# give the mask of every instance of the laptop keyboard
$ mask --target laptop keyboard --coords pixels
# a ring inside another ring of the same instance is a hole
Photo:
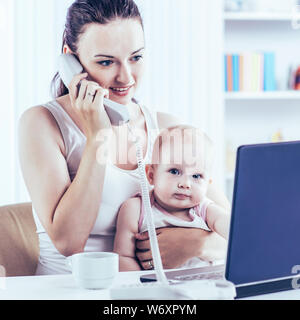
[[[219,271],[217,272],[201,273],[197,274],[187,275],[175,276],[174,279],[183,281],[196,280],[206,280],[210,279],[217,280],[224,279],[224,275],[223,272]]]

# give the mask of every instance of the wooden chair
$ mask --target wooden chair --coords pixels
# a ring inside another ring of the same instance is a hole
[[[12,276],[21,276],[34,275],[36,270],[39,254],[39,248],[38,237],[36,233],[36,228],[32,213],[32,207],[31,203],[22,203],[18,204],[8,205],[0,207],[0,270],[5,271],[5,275],[9,277]]]

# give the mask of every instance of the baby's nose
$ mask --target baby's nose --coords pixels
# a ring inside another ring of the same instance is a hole
[[[178,187],[181,188],[187,188],[187,189],[191,188],[191,183],[189,177],[185,177],[183,176],[180,180],[178,184]]]

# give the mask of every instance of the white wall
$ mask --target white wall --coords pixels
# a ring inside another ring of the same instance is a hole
[[[0,117],[0,144],[1,148],[0,171],[0,204],[6,202],[10,202],[14,200],[15,180],[14,181],[15,158],[15,152],[14,143],[15,139],[14,128],[14,118],[15,114],[14,105],[13,75],[14,71],[13,58],[14,47],[13,38],[14,27],[12,18],[13,6],[12,1],[0,0],[0,36],[1,42],[0,59],[0,68],[1,72],[0,81],[0,94],[1,98]]]
[[[74,1],[46,0],[13,0],[11,5],[13,12],[11,15],[11,22],[14,27],[13,33],[9,36],[14,39],[14,51],[12,64],[14,68],[13,79],[13,99],[14,121],[12,127],[12,131],[15,136],[10,136],[9,142],[15,147],[12,160],[13,168],[13,174],[10,174],[10,180],[14,182],[14,185],[10,192],[9,198],[0,195],[0,204],[5,203],[11,203],[29,201],[29,197],[21,174],[17,153],[17,126],[19,117],[27,108],[50,100],[50,83],[57,69],[57,63],[56,59],[60,52],[61,42],[67,7]],[[6,188],[1,182],[1,190]],[[1,164],[1,171],[6,170]],[[7,173],[3,172],[7,177]]]
[[[17,151],[17,123],[22,112],[29,107],[50,99],[49,84],[55,70],[55,58],[58,53],[60,40],[65,17],[65,7],[73,1],[48,0],[0,0],[0,33],[1,37],[0,66],[1,73],[0,82],[1,97],[0,120],[0,144],[1,148],[0,173],[0,205],[29,200],[20,172]]]

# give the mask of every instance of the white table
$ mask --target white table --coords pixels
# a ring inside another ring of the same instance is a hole
[[[53,275],[49,276],[41,276],[19,277],[0,278],[0,300],[80,300],[109,300],[110,298],[109,290],[86,290],[78,288],[72,275]],[[300,300],[300,290],[291,290],[287,291],[246,298],[253,300]],[[112,286],[117,286],[122,284],[139,283],[139,276],[148,272],[143,271],[137,272],[123,272],[119,273]]]
[[[106,300],[110,299],[109,290],[87,290],[79,288],[76,284],[72,274],[68,275],[33,276],[25,277],[12,277],[2,278],[0,285],[0,300],[53,300],[51,299],[60,300]],[[140,274],[145,274],[145,272],[120,272],[114,281],[113,286],[123,284],[138,283]]]

